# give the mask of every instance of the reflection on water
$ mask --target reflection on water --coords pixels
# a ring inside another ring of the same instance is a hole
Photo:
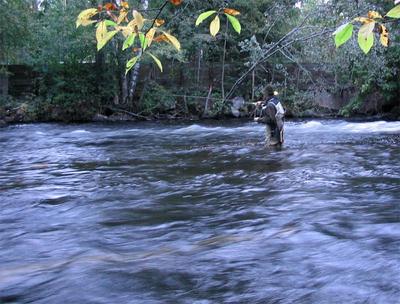
[[[400,303],[400,122],[349,123],[341,121],[288,122],[286,145],[280,150],[264,150],[263,145],[263,127],[250,123],[188,125],[166,124],[72,125],[42,124],[13,126],[0,130],[0,303]]]

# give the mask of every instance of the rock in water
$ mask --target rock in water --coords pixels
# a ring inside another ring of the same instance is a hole
[[[241,116],[241,111],[240,111],[245,105],[245,101],[243,97],[234,97],[236,98],[232,99],[231,112],[232,115],[237,118]]]
[[[231,107],[231,113],[234,117],[239,118],[240,116],[240,112],[239,110],[234,108],[235,107]]]
[[[93,121],[96,122],[102,122],[109,121],[109,118],[106,116],[101,114],[97,114],[93,117]]]

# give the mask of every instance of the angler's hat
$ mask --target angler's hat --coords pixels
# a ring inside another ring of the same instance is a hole
[[[267,85],[265,89],[265,95],[268,96],[274,96],[274,89],[271,85]]]

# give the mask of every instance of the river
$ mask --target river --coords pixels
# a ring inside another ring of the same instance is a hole
[[[263,127],[250,122],[182,124],[154,123],[119,124],[37,124],[9,126],[0,130],[0,303],[261,303],[365,303],[400,304],[400,122],[355,122],[323,121],[287,122],[285,147],[267,150],[263,146]]]

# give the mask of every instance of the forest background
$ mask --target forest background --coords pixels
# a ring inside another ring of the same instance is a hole
[[[289,116],[298,117],[376,116],[394,119],[400,118],[400,73],[400,50],[397,20],[389,24],[390,46],[386,48],[377,44],[366,56],[357,46],[357,37],[336,50],[332,35],[333,31],[345,22],[373,10],[383,14],[393,7],[393,0],[333,0],[283,1],[261,0],[208,0],[183,0],[180,6],[168,5],[160,17],[166,21],[164,27],[178,38],[183,48],[177,53],[169,44],[159,44],[154,54],[163,61],[164,72],[160,71],[151,59],[142,59],[137,77],[134,70],[125,75],[125,64],[131,55],[129,50],[121,51],[124,39],[116,38],[97,53],[94,26],[76,28],[75,22],[78,15],[83,9],[105,5],[108,1],[86,0],[1,0],[0,23],[0,119],[7,122],[26,121],[77,121],[139,119],[190,119],[252,116],[253,102],[262,98],[264,88],[268,83],[274,85],[287,109]],[[242,13],[237,16],[243,26],[240,35],[223,19],[220,32],[215,38],[210,35],[207,21],[195,28],[196,18],[204,11],[224,7],[234,8]],[[157,0],[128,1],[130,8],[135,8],[153,19],[165,1]],[[268,53],[273,46],[277,51],[272,54]]]

